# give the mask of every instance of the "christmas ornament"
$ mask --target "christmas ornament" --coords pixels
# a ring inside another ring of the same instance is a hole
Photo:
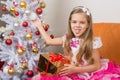
[[[38,50],[38,46],[37,48],[36,46],[32,48],[32,53],[34,54],[38,54],[39,48]]]
[[[28,40],[32,39],[32,34],[30,33],[29,32],[26,36],[27,41]]]
[[[8,73],[11,75],[13,75],[15,72],[13,67],[11,67],[8,69]]]
[[[45,31],[48,31],[49,25],[48,24],[43,26]]]
[[[37,8],[36,11],[37,14],[42,14],[42,8]]]
[[[27,4],[24,0],[22,0],[20,3],[20,7],[22,8],[26,8]]]
[[[3,67],[3,71],[4,73],[8,74],[8,70],[9,68],[10,67],[7,66]]]
[[[15,7],[11,7],[10,10],[11,13],[13,14],[15,11]]]
[[[9,35],[12,36],[16,35],[15,34],[13,30],[12,30]]]
[[[27,75],[29,77],[33,77],[34,74],[32,70],[28,70]]]
[[[40,5],[41,8],[45,8],[46,6],[45,2],[41,2]]]
[[[52,34],[50,36],[52,40],[54,37],[54,35]]]
[[[19,16],[19,12],[17,11],[15,11],[15,15],[18,16]]]
[[[38,17],[36,13],[30,13],[29,18],[31,20],[36,20]]]
[[[15,22],[17,23],[14,23],[14,26],[17,27],[19,26],[19,23]]]
[[[20,66],[16,71],[16,73],[20,74],[23,73],[23,70]]]
[[[10,39],[6,39],[5,43],[8,45],[11,45],[12,44],[12,40]]]
[[[24,21],[22,24],[23,27],[27,27],[28,26],[28,22]]]
[[[18,54],[20,55],[24,54],[24,51],[20,48],[18,48],[17,51]]]
[[[4,5],[2,8],[2,11],[6,11],[6,7]]]
[[[30,10],[25,10],[25,14],[28,15],[30,14]]]
[[[23,62],[21,68],[23,69],[27,69],[28,67],[28,63],[27,62]]]
[[[26,48],[22,48],[23,52],[26,52]]]
[[[0,35],[0,41],[3,41],[5,36],[4,32],[3,31]]]
[[[36,35],[40,35],[40,31],[36,31],[35,33]]]

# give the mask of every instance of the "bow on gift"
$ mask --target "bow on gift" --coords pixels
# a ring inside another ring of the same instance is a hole
[[[70,61],[70,60],[64,57],[60,54],[50,54],[49,56],[51,61],[54,62],[56,62],[61,61],[63,64],[71,62]]]

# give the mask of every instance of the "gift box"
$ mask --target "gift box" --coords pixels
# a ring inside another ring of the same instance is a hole
[[[64,65],[65,64],[69,64],[70,62],[70,60],[62,55],[63,54],[58,53],[60,54],[54,53],[51,53],[47,54],[40,54],[40,56],[38,64],[38,71],[42,73],[52,74],[53,75],[57,75],[57,73]]]

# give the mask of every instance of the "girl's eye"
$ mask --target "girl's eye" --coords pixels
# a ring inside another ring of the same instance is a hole
[[[84,24],[86,23],[82,21],[79,23]]]
[[[71,23],[78,23],[75,21],[71,21]]]

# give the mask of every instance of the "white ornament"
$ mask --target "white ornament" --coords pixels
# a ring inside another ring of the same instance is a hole
[[[19,26],[19,23],[15,23],[14,26],[17,27]]]
[[[30,10],[25,10],[25,14],[28,15],[30,14]]]
[[[8,66],[3,68],[3,72],[8,74],[8,71],[9,67]]]
[[[34,20],[38,18],[37,14],[35,13],[30,13],[29,18],[30,20]]]

